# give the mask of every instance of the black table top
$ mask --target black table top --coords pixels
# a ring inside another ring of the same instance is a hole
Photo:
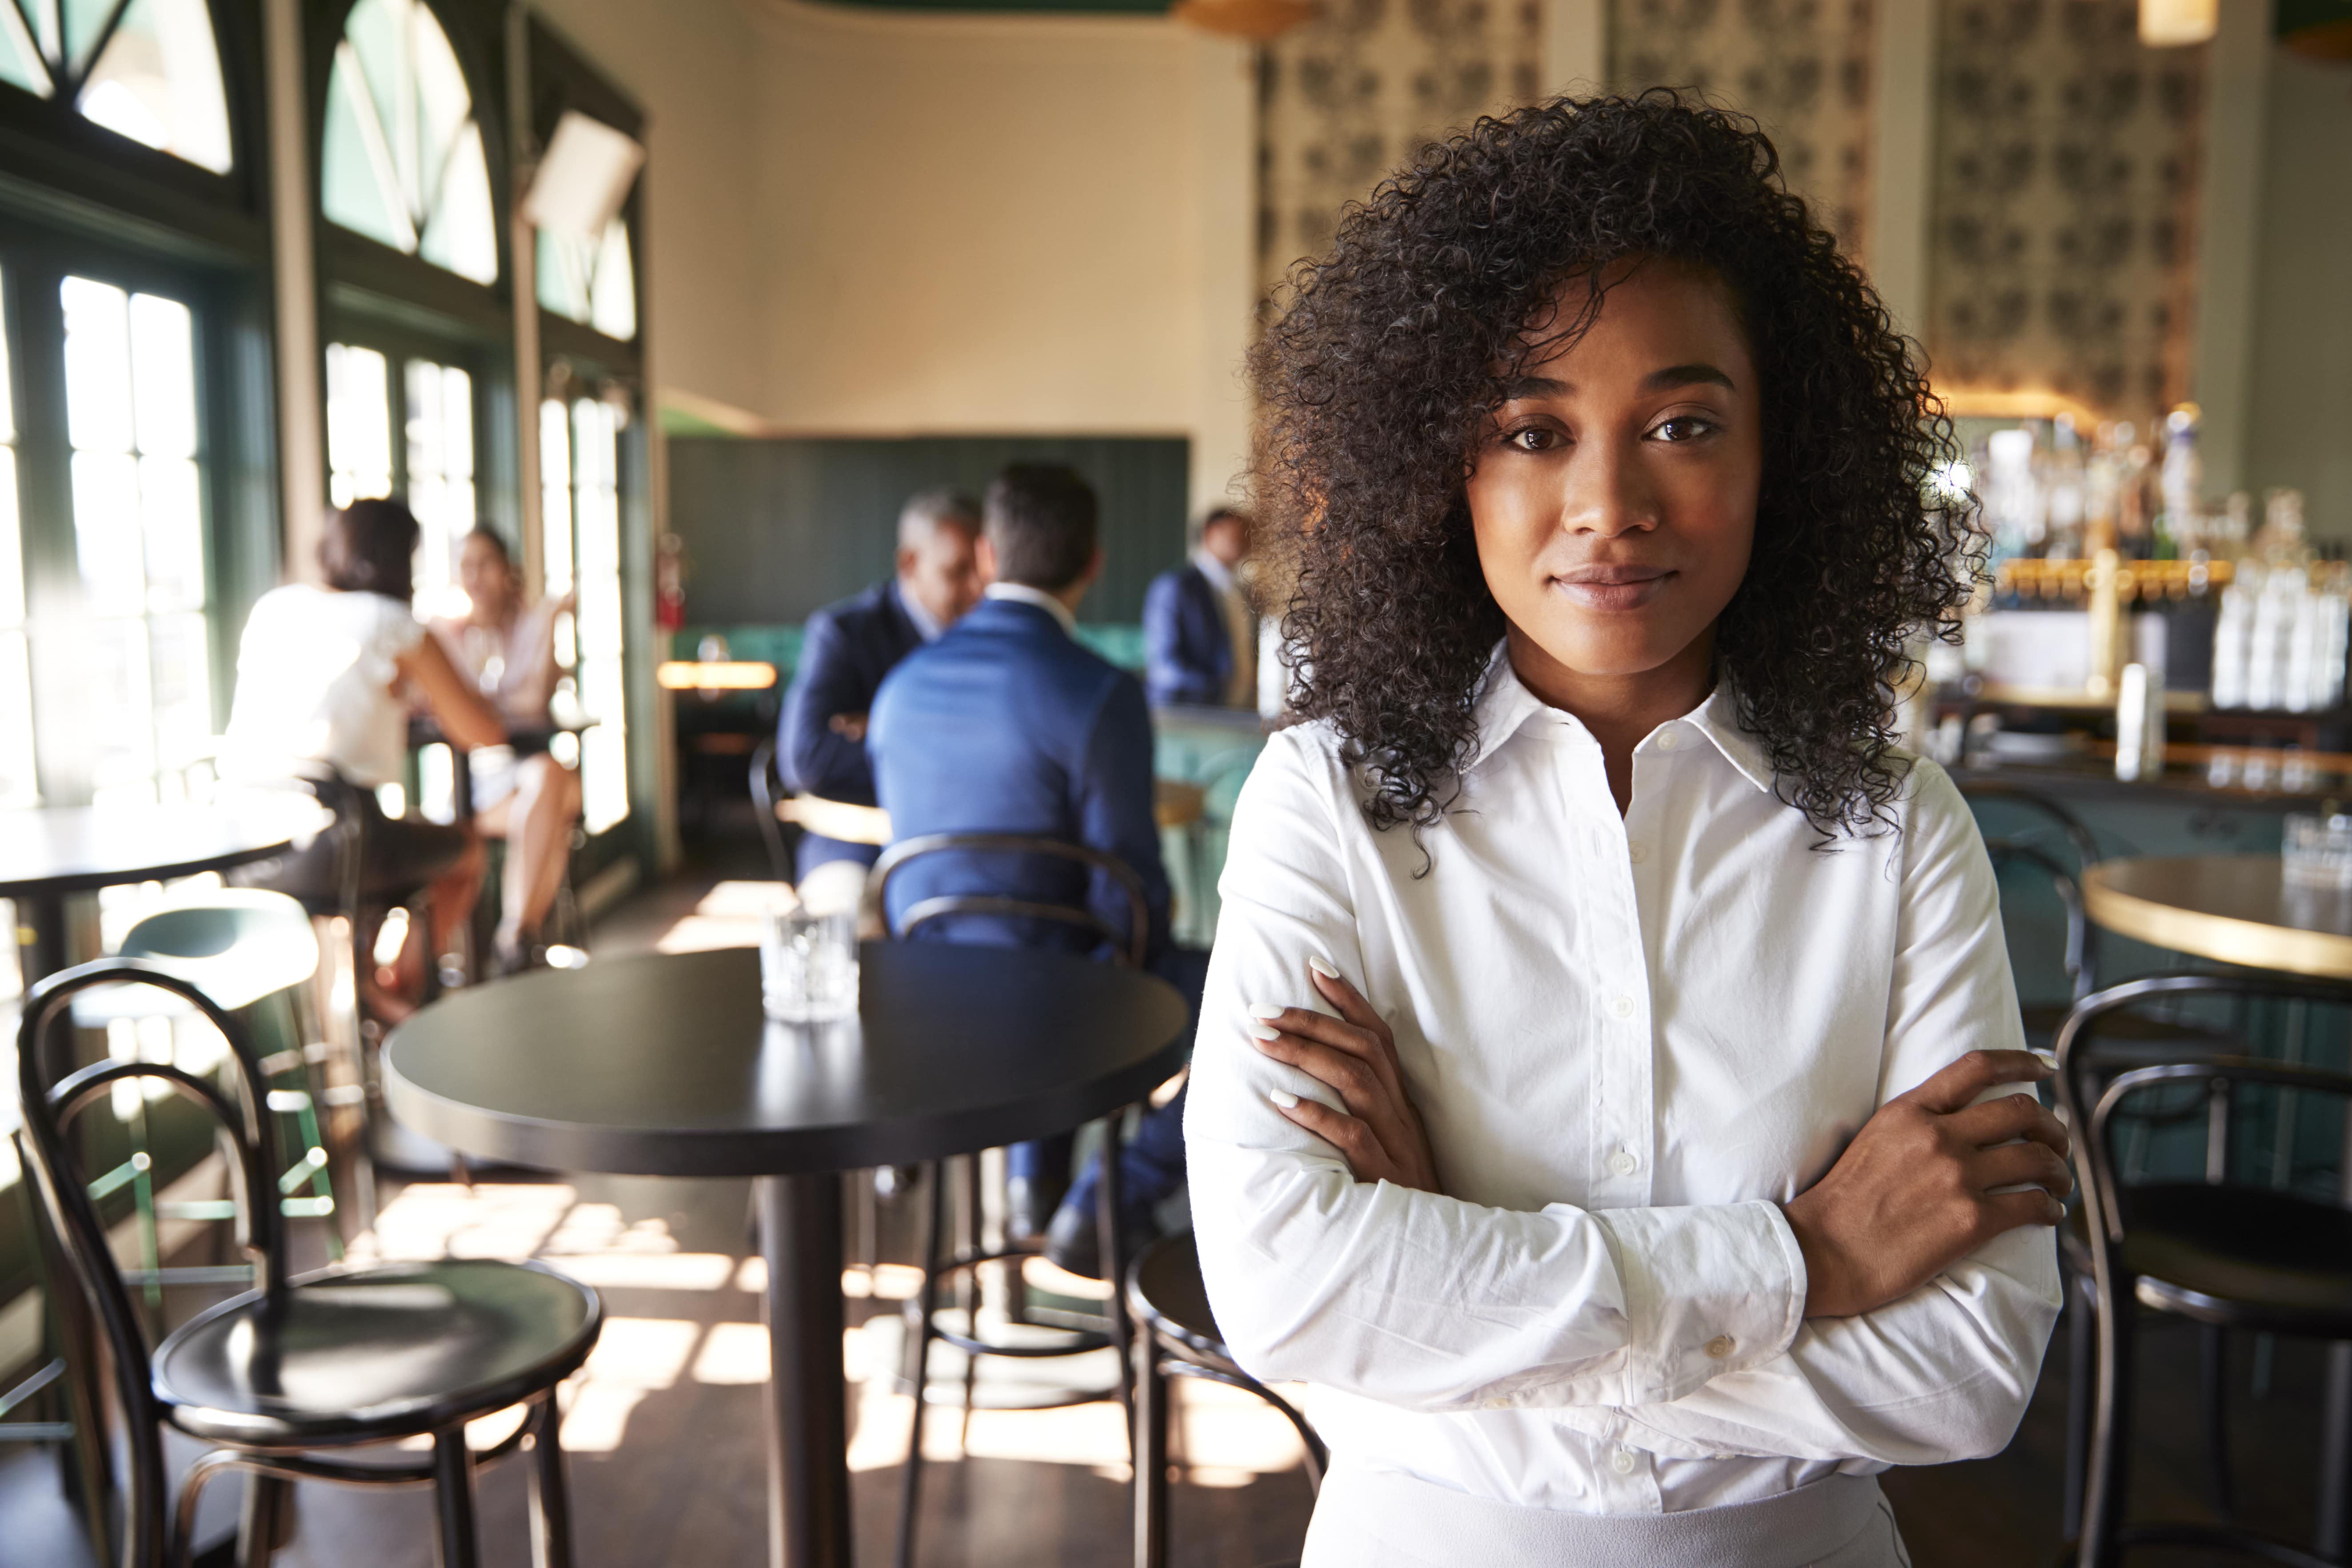
[[[246,865],[283,852],[331,825],[332,816],[311,796],[290,791],[253,790],[226,793],[215,802],[199,805],[42,808],[0,813],[0,896],[67,893],[128,882],[176,878]]]
[[[1059,953],[934,942],[868,943],[861,949],[861,1017],[826,1025],[782,1025],[763,1017],[757,951],[741,949],[601,961],[575,972],[546,972],[461,991],[423,1010],[392,1035],[384,1057],[385,1099],[400,1122],[470,1155],[555,1170],[667,1175],[791,1175],[925,1161],[1061,1131],[1142,1099],[1181,1068],[1189,1046],[1185,1006],[1175,989],[1157,978]]]

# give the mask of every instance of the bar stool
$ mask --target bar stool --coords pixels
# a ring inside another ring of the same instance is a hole
[[[1308,1481],[1318,1491],[1328,1463],[1328,1449],[1299,1411],[1240,1368],[1223,1342],[1202,1279],[1194,1236],[1189,1232],[1160,1239],[1135,1259],[1126,1277],[1126,1295],[1134,1323],[1135,1394],[1134,1407],[1135,1562],[1138,1568],[1166,1568],[1169,1543],[1168,1431],[1171,1415],[1168,1378],[1173,1376],[1202,1378],[1250,1392],[1276,1409],[1297,1431],[1306,1449]]]
[[[862,920],[899,940],[931,921],[964,914],[1035,920],[1072,927],[1108,943],[1118,962],[1140,969],[1150,935],[1149,908],[1139,878],[1123,863],[1103,852],[1058,840],[1014,835],[936,833],[900,840],[885,850],[867,879]],[[916,1550],[929,1347],[938,1339],[965,1353],[964,1415],[967,1431],[974,1394],[976,1360],[982,1354],[1040,1360],[1082,1354],[1108,1347],[1119,1351],[1121,1404],[1133,1408],[1132,1373],[1126,1352],[1131,1335],[1123,1293],[1113,1288],[1103,1318],[1059,1313],[1045,1325],[1065,1331],[1062,1339],[1041,1344],[1003,1344],[979,1339],[972,1271],[984,1264],[1021,1260],[1040,1251],[1035,1241],[987,1249],[971,1234],[951,1250],[945,1246],[944,1191],[946,1166],[956,1165],[971,1200],[962,1205],[969,1223],[977,1219],[977,1155],[928,1165],[929,1197],[922,1288],[908,1303],[910,1346],[908,1373],[915,1401],[901,1500],[898,1568],[912,1568]],[[1124,938],[1088,909],[991,895],[958,894],[924,898],[891,926],[885,895],[892,876],[915,858],[941,854],[1027,855],[1067,860],[1104,876],[1125,895],[1130,925]],[[1119,1133],[1124,1110],[1105,1119],[1097,1209],[1102,1251],[1113,1281],[1125,1278],[1126,1257],[1120,1216]],[[954,1277],[962,1288],[971,1333],[959,1333],[936,1323],[938,1285],[943,1277]]]
[[[2074,1132],[2096,1323],[2095,1377],[2085,1409],[2070,1417],[2070,1436],[2085,1427],[2079,1562],[2085,1568],[2115,1568],[2126,1546],[2160,1544],[2216,1547],[2315,1568],[2342,1561],[2340,1493],[2352,1466],[2351,1398],[2333,1397],[2321,1474],[2321,1542],[2315,1554],[2228,1524],[2125,1522],[2137,1308],[2174,1315],[2215,1330],[2236,1329],[2331,1340],[2352,1342],[2352,1210],[2283,1190],[2231,1182],[2228,1137],[2231,1092],[2239,1084],[2269,1085],[2281,1090],[2352,1098],[2352,1073],[2230,1056],[2142,1065],[2106,1078],[2094,1038],[2109,1016],[2147,1002],[2174,1003],[2199,996],[2271,997],[2328,1005],[2352,1005],[2352,988],[2251,975],[2158,976],[2118,984],[2084,999],[2060,1030],[2058,1090]],[[2121,1182],[2110,1145],[2120,1110],[2130,1096],[2170,1083],[2202,1089],[2209,1119],[2206,1169],[2202,1182]]]
[[[569,1568],[570,1535],[554,1390],[586,1360],[602,1329],[596,1293],[540,1265],[467,1259],[341,1269],[288,1279],[269,1133],[242,1026],[194,984],[141,960],[113,957],[48,976],[26,995],[17,1037],[24,1142],[36,1191],[100,1328],[124,1424],[129,1463],[122,1563],[132,1568],[184,1568],[204,1486],[228,1469],[250,1472],[237,1562],[267,1564],[294,1480],[435,1488],[443,1568],[477,1568],[471,1471],[530,1442],[534,1557],[548,1568]],[[260,1286],[205,1310],[150,1348],[65,1131],[74,1115],[116,1083],[158,1079],[213,1115],[230,1157],[239,1236]],[[55,1025],[79,992],[130,980],[177,994],[230,1040],[220,1085],[168,1063],[113,1059],[68,1072],[52,1047]],[[434,1443],[429,1461],[367,1465],[312,1453],[424,1436]],[[192,1466],[172,1503],[161,1441],[164,1425],[219,1445]],[[496,1448],[476,1457],[465,1447],[465,1423],[519,1405],[530,1407],[523,1422]]]

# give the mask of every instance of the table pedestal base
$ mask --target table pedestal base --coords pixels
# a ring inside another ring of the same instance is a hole
[[[842,1180],[838,1173],[754,1178],[761,1244],[768,1278],[764,1304],[771,1352],[769,1443],[770,1560],[772,1568],[852,1568],[844,1337]]]

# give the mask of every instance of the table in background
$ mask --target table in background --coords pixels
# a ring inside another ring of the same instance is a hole
[[[852,1562],[843,1341],[842,1172],[922,1163],[1058,1132],[1143,1100],[1183,1064],[1187,1008],[1173,988],[1150,976],[1049,952],[917,942],[862,947],[860,1016],[835,1024],[791,1026],[762,1016],[758,952],[746,949],[638,957],[460,991],[425,1008],[392,1035],[383,1058],[386,1104],[402,1123],[471,1155],[562,1172],[753,1178],[767,1281],[764,1305],[772,1354],[770,1422],[771,1561],[778,1568],[848,1568]]]
[[[16,902],[20,968],[26,986],[68,964],[66,897],[107,887],[226,870],[283,854],[331,826],[333,816],[312,796],[294,791],[230,790],[207,804],[25,809],[0,813],[0,895]]]

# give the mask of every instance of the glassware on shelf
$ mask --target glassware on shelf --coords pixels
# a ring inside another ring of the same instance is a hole
[[[2352,816],[2331,810],[2322,813],[2296,813],[2286,816],[2282,850],[2284,880],[2294,886],[2352,890]]]

